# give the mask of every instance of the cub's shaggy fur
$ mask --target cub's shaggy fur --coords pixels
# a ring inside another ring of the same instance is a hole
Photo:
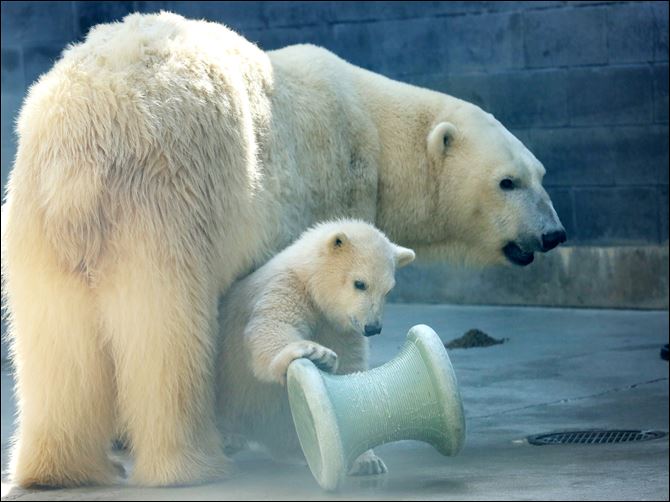
[[[383,233],[364,221],[340,220],[319,225],[305,232],[298,240],[256,271],[231,287],[220,308],[220,325],[222,344],[219,361],[218,382],[219,413],[225,437],[258,441],[279,458],[300,453],[284,385],[288,365],[297,358],[306,357],[324,369],[343,374],[367,369],[368,335],[380,327],[385,296],[395,284],[394,271],[414,260],[414,251],[392,244]],[[361,456],[352,468],[354,474],[379,473],[387,469],[371,450]]]

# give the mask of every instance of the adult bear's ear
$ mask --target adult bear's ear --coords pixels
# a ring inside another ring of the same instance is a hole
[[[444,153],[452,146],[457,134],[457,129],[455,125],[449,122],[439,122],[430,132],[427,139],[427,144],[428,152],[432,155],[434,159],[439,160],[443,157]]]
[[[330,243],[329,245],[330,249],[335,250],[341,249],[345,247],[348,241],[348,238],[344,232],[339,232],[330,239]]]
[[[415,252],[411,249],[402,247],[396,245],[394,250],[395,256],[394,255],[396,265],[399,269],[403,267],[414,261],[415,257]]]

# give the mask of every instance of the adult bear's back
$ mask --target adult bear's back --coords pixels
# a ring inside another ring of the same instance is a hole
[[[246,192],[257,177],[257,138],[268,116],[267,94],[272,86],[272,68],[265,53],[221,24],[187,20],[177,15],[163,12],[155,15],[129,15],[120,23],[100,25],[91,30],[84,42],[69,47],[54,67],[31,88],[18,121],[19,147],[11,184],[28,190],[40,203],[46,233],[69,268],[93,267],[105,245],[106,231],[133,215],[131,209],[150,200],[159,215],[172,205],[164,199],[177,196],[194,200],[194,210],[188,221],[174,221],[176,228],[216,225],[216,215],[235,214],[243,203],[230,194]],[[179,219],[176,214],[164,215],[165,220]]]

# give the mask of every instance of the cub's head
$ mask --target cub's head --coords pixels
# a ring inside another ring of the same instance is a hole
[[[365,336],[380,334],[382,327],[382,315],[386,295],[395,285],[395,269],[406,265],[414,260],[415,255],[412,250],[395,245],[380,231],[370,224],[356,220],[341,220],[320,225],[310,231],[316,233],[316,238],[312,241],[318,249],[314,256],[307,259],[313,259],[308,287],[313,299],[323,314],[344,331],[353,331]]]
[[[435,185],[432,231],[436,233],[431,240],[438,242],[445,237],[472,260],[483,264],[506,262],[524,266],[532,263],[535,252],[547,252],[566,240],[566,233],[547,193],[542,185],[545,168],[526,147],[489,113],[472,104],[455,99],[433,120],[426,139],[427,157]]]

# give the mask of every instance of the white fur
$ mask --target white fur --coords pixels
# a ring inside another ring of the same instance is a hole
[[[478,263],[502,262],[501,245],[538,221],[530,206],[498,194],[498,177],[509,172],[522,177],[540,196],[542,167],[532,155],[490,115],[461,100],[390,80],[346,63],[328,51],[311,46],[295,46],[266,54],[222,25],[165,14],[127,16],[122,23],[96,26],[83,43],[70,47],[59,62],[31,88],[18,120],[19,147],[8,184],[2,222],[2,270],[19,404],[17,437],[12,456],[12,477],[19,485],[74,485],[111,482],[116,474],[104,451],[114,433],[127,436],[136,459],[133,481],[149,485],[191,482],[218,476],[226,465],[214,424],[213,375],[217,295],[226,291],[234,279],[254,269],[316,221],[347,215],[374,222],[392,238],[426,255],[463,256]],[[441,156],[428,151],[427,139],[436,124],[451,122],[459,134]]]
[[[284,385],[288,367],[293,360],[306,357],[324,370],[344,374],[367,369],[368,340],[364,335],[364,325],[381,322],[384,299],[394,284],[395,267],[409,264],[415,256],[411,250],[395,245],[370,224],[356,220],[340,220],[319,225],[307,231],[294,243],[250,275],[232,286],[222,301],[219,313],[222,345],[218,362],[218,414],[224,437],[238,438],[261,443],[277,458],[300,454],[300,450],[291,417]],[[369,450],[352,469],[355,474],[375,474],[386,471],[385,465]],[[355,281],[364,282],[366,289],[355,288]]]

